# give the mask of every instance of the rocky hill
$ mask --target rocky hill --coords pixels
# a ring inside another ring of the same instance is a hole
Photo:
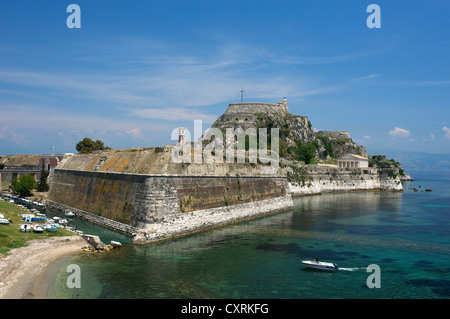
[[[227,128],[241,128],[245,130],[249,128],[268,128],[279,128],[280,156],[289,159],[298,159],[303,152],[313,153],[313,158],[328,160],[336,158],[345,154],[350,153],[367,156],[367,152],[365,146],[357,145],[351,138],[348,132],[344,131],[325,131],[313,132],[311,123],[306,116],[295,115],[290,113],[285,99],[284,101],[271,104],[267,103],[242,103],[230,104],[226,112],[215,121],[212,127],[224,130]],[[303,161],[308,162],[308,160],[303,159]]]
[[[410,175],[406,173],[401,164],[393,159],[386,159],[386,155],[369,155],[369,167],[375,167],[380,169],[390,176],[399,176],[400,180],[405,181],[413,181],[414,179]]]

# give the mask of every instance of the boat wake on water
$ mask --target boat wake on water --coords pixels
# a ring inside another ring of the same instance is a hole
[[[349,268],[345,267],[338,267],[337,270],[350,271],[366,271],[367,268],[365,267],[353,267]]]

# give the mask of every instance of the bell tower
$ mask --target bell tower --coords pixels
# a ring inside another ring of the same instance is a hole
[[[178,136],[179,134],[178,140],[178,144],[180,145],[184,145],[185,143],[185,128],[181,127],[178,130]]]

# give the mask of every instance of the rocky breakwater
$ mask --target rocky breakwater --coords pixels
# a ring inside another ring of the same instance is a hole
[[[116,241],[111,241],[110,244],[106,244],[101,241],[99,237],[100,236],[92,235],[81,235],[81,237],[89,244],[81,248],[85,251],[105,252],[120,248],[121,247],[121,243]]]

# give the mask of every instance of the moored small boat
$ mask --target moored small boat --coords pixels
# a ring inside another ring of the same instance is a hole
[[[42,233],[44,230],[42,226],[36,225],[37,226],[33,226],[33,232],[38,233]]]
[[[9,219],[1,218],[0,219],[0,224],[4,224],[7,225],[11,222],[10,221]]]
[[[122,244],[120,242],[111,240],[110,243],[110,245],[114,248],[118,248],[122,246]]]
[[[316,269],[327,270],[334,270],[338,269],[337,265],[333,263],[326,262],[314,261],[306,260],[308,261],[302,261],[302,265],[303,264],[308,267]]]
[[[47,225],[45,226],[45,230],[49,232],[56,232],[57,228],[56,225],[52,224],[53,225]]]
[[[68,217],[74,217],[75,215],[75,213],[71,212],[73,211],[67,210],[65,212],[65,216]]]
[[[23,214],[19,214],[17,215],[23,219],[28,218],[32,219],[30,218],[35,217],[35,215],[30,213],[25,213]]]
[[[22,224],[20,227],[20,231],[23,232],[27,233],[31,231],[31,226],[28,224]]]

